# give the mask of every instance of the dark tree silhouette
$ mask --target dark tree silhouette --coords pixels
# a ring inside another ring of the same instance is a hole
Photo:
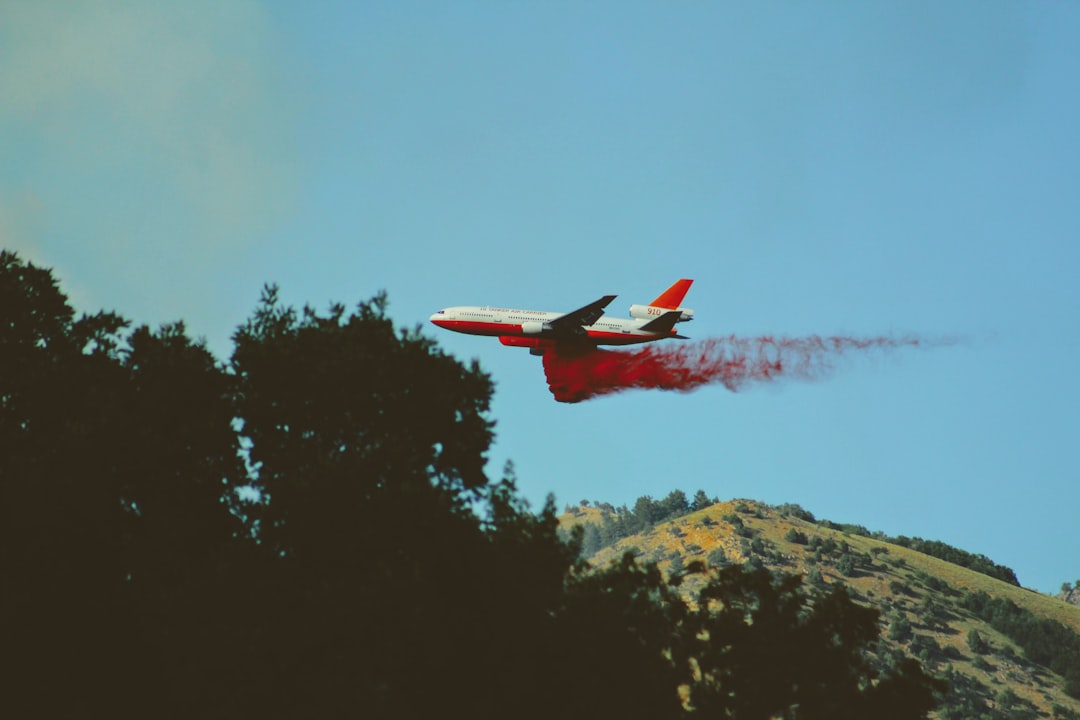
[[[699,596],[700,606],[694,615],[689,649],[702,677],[691,685],[689,702],[706,717],[752,718],[795,717],[810,720],[818,718],[923,718],[934,706],[934,690],[943,691],[945,686],[925,675],[915,661],[902,662],[894,672],[882,678],[873,670],[865,649],[878,637],[878,611],[853,604],[841,585],[807,599],[797,576],[774,577],[768,570],[748,571],[738,565],[718,570]]]
[[[212,668],[199,639],[218,612],[206,585],[236,543],[242,526],[224,501],[240,475],[227,375],[202,346],[187,339],[182,324],[152,332],[142,327],[123,337],[127,322],[110,312],[77,318],[50,273],[3,251],[0,255],[0,550],[5,590],[0,596],[8,682],[18,692],[2,693],[3,702],[45,716],[51,703],[70,701],[77,707],[111,707],[164,693],[188,667]]]
[[[708,497],[704,490],[699,489],[696,492],[690,507],[690,511],[696,511],[704,509],[713,504],[713,500]]]
[[[109,313],[77,317],[50,272],[3,251],[0,262],[0,627],[5,670],[0,679],[0,713],[5,717],[359,717],[676,718],[692,703],[700,717],[773,717],[799,705],[798,717],[923,717],[933,686],[915,664],[875,679],[866,664],[866,645],[876,637],[876,616],[837,593],[810,600],[799,593],[799,581],[729,568],[709,577],[696,610],[677,591],[682,578],[703,568],[694,562],[665,581],[654,565],[640,566],[631,556],[598,570],[580,561],[581,529],[566,543],[559,539],[553,498],[536,514],[520,499],[511,467],[495,482],[483,471],[494,424],[488,414],[493,384],[475,363],[466,368],[417,331],[395,329],[381,295],[349,312],[337,304],[325,314],[283,306],[269,286],[250,320],[237,330],[231,362],[220,363],[178,323],[151,331]]]

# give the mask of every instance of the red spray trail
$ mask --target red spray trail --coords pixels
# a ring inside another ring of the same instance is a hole
[[[832,371],[837,360],[846,355],[857,352],[889,351],[905,347],[951,344],[949,340],[927,341],[912,336],[898,337],[883,336],[867,338],[806,336],[793,338],[766,336],[751,338],[732,336],[673,345],[650,345],[634,352],[597,350],[574,354],[551,350],[543,355],[544,370],[551,391],[558,402],[576,403],[600,395],[615,393],[635,388],[647,388],[688,392],[708,384],[721,384],[732,391],[738,391],[753,382],[770,382],[786,378],[808,381],[820,380]]]

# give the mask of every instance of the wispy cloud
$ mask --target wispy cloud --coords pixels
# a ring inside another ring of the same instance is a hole
[[[293,165],[288,143],[289,117],[281,102],[272,30],[261,6],[254,2],[143,3],[137,0],[81,3],[17,0],[0,5],[0,172],[0,243],[62,269],[77,264],[80,275],[107,271],[131,296],[102,297],[101,302],[153,302],[258,241],[288,213]]]

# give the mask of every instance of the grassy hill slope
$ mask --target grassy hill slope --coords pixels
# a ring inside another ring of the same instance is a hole
[[[599,567],[631,550],[640,561],[656,563],[664,572],[678,572],[695,561],[714,566],[730,563],[749,563],[804,576],[804,582],[816,585],[843,583],[857,601],[881,610],[883,652],[899,652],[918,657],[926,669],[950,680],[954,690],[937,717],[1062,718],[1080,720],[1080,701],[1065,692],[1066,679],[1026,657],[1022,649],[969,608],[968,594],[983,592],[991,598],[1008,600],[1039,618],[1051,620],[1080,634],[1080,608],[876,537],[834,529],[781,509],[745,499],[720,502],[671,520],[655,524],[599,550],[588,561]],[[561,518],[564,527],[590,524],[599,529],[612,514],[610,509],[578,506]],[[692,574],[681,587],[692,599],[705,580]]]

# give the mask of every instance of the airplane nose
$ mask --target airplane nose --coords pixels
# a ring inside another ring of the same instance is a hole
[[[429,321],[438,326],[442,327],[444,315],[443,316],[442,310],[438,312],[434,313],[429,317]]]

